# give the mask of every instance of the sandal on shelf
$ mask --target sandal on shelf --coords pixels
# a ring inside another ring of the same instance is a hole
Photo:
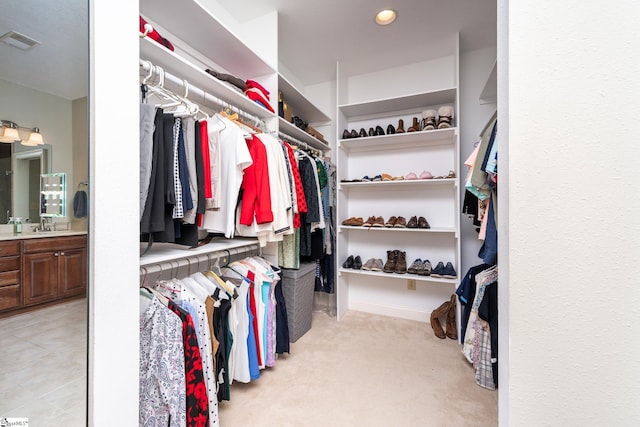
[[[455,172],[451,170],[450,170],[448,175],[444,176],[437,176],[433,178],[435,179],[446,179],[455,178],[456,176]]]
[[[393,178],[390,174],[382,173],[381,178],[382,176],[382,181],[391,181]]]
[[[408,173],[410,174],[405,175],[404,179],[407,180],[414,180],[418,179],[417,175],[413,172]]]
[[[430,171],[424,171],[420,174],[419,178],[422,179],[433,179],[433,176]]]

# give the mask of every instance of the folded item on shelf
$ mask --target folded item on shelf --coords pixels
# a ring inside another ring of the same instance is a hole
[[[270,100],[270,92],[257,82],[249,79],[250,80],[246,80],[245,85],[246,83],[246,88],[251,88],[255,89],[260,90],[267,99]]]
[[[246,90],[246,86],[245,82],[241,79],[232,75],[218,72],[215,70],[209,69],[204,70],[214,77],[222,81],[228,82],[238,88],[243,92]]]
[[[275,111],[270,104],[268,99],[266,99],[260,90],[255,88],[247,88],[245,92],[246,96],[252,100],[261,104],[267,108],[270,112],[275,113]]]
[[[163,37],[154,29],[153,29],[145,34],[150,38],[168,49],[174,52],[174,48],[171,42],[167,39]],[[140,26],[139,31],[144,34],[146,30],[145,31],[145,26],[148,22],[140,15]]]

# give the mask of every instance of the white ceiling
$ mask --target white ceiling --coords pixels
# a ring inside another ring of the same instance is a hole
[[[335,64],[337,60],[348,74],[358,74],[426,60],[441,56],[448,51],[448,41],[454,32],[460,32],[461,51],[496,45],[496,0],[315,0],[217,0],[237,21],[244,22],[277,9],[278,15],[279,61],[303,84],[312,84],[333,79],[335,75]],[[42,42],[39,46],[24,52],[0,42],[0,78],[72,100],[86,96],[88,80],[88,0],[3,0],[0,18],[0,36],[12,29]],[[374,13],[390,5],[399,13],[396,22],[386,28],[374,24]]]

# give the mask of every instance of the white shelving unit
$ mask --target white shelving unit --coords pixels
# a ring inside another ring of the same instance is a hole
[[[348,78],[338,75],[338,99],[345,101],[337,107],[338,223],[350,217],[362,217],[365,221],[371,216],[381,216],[385,222],[392,216],[402,216],[408,221],[413,216],[426,218],[430,225],[429,229],[339,226],[337,249],[338,275],[337,295],[339,320],[350,309],[427,322],[431,311],[452,295],[459,283],[460,247],[460,209],[459,132],[457,125],[459,119],[458,62],[454,58],[451,69],[453,85],[436,90],[406,94],[401,96],[354,103],[348,103]],[[455,280],[405,273],[389,273],[341,268],[348,255],[359,256],[364,264],[369,258],[380,258],[385,264],[388,252],[395,249],[406,252],[407,269],[416,258],[428,259],[434,268],[440,261],[453,263],[459,276]],[[406,133],[415,116],[420,122],[423,110],[439,108],[446,105],[454,106],[454,120],[451,128]],[[359,181],[366,176],[373,179],[376,175],[388,174],[395,178],[404,177],[413,172],[419,177],[423,171],[429,171],[434,176],[446,177],[452,170],[457,175],[453,178],[427,179],[399,179],[387,181]],[[344,139],[340,139],[344,130],[367,130],[381,126],[386,135]],[[400,118],[404,123],[405,133],[387,135],[388,124],[397,129]]]
[[[230,84],[214,77],[204,70],[208,68],[246,80],[251,79],[257,81],[270,92],[270,106],[277,111],[278,92],[282,91],[302,117],[309,123],[329,123],[331,119],[309,100],[262,57],[260,52],[255,51],[213,14],[202,0],[187,0],[178,2],[171,0],[139,0],[140,13],[161,35],[169,40],[174,47],[173,51],[146,37],[140,39],[140,59],[146,60],[172,74],[237,108],[261,119],[265,123],[267,132],[282,132],[311,147],[325,152],[331,150],[328,145],[280,118],[273,112],[253,101]],[[207,245],[208,251],[232,249],[253,245],[257,239],[220,240],[213,245]],[[170,246],[162,247],[161,260],[180,259],[198,252]],[[268,245],[262,253],[273,262],[277,263],[277,251]],[[153,251],[141,259],[141,265],[159,261],[158,254]],[[175,90],[171,82],[167,82],[167,88]],[[277,32],[277,22],[274,27],[266,30]],[[188,97],[196,103],[200,100]]]

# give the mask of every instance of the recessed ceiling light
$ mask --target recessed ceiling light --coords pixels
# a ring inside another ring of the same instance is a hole
[[[396,17],[397,16],[395,11],[391,9],[385,9],[378,12],[375,18],[376,23],[383,26],[388,25],[395,21]]]

